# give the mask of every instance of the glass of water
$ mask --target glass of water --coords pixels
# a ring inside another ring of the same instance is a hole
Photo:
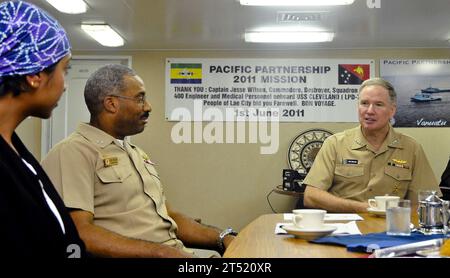
[[[392,201],[387,201],[386,206],[386,232],[388,235],[403,236],[409,236],[411,233],[410,227],[411,217],[411,205],[410,200],[390,200]]]

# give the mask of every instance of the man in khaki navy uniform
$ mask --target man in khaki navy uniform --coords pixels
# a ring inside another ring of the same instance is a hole
[[[89,252],[96,256],[117,257],[192,257],[194,252],[183,244],[197,248],[214,249],[222,253],[236,234],[229,228],[222,232],[215,228],[203,225],[171,209],[167,204],[160,179],[151,160],[142,150],[127,141],[124,137],[142,132],[147,122],[151,108],[145,97],[145,88],[142,80],[132,69],[119,65],[109,65],[99,69],[87,81],[85,91],[85,100],[92,117],[89,124],[81,123],[75,132],[54,147],[42,163],[44,167],[64,201],[66,206],[71,209],[71,215]]]
[[[367,211],[368,205],[367,200],[380,195],[394,195],[409,199],[416,204],[418,195],[419,190],[436,190],[440,194],[438,183],[421,146],[412,138],[395,131],[390,124],[390,119],[394,116],[396,109],[396,94],[392,85],[383,79],[375,78],[364,81],[359,90],[359,99],[358,110],[360,126],[334,135],[327,138],[315,159],[313,165],[304,181],[307,186],[304,195],[305,207],[320,208],[335,212],[362,212]]]

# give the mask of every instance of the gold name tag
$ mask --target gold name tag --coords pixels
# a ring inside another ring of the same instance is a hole
[[[116,165],[118,165],[118,158],[116,157],[111,157],[109,158],[105,158],[103,159],[104,167],[108,167]]]

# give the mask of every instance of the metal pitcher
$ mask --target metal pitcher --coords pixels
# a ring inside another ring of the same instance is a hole
[[[419,196],[418,212],[419,222],[419,231],[425,234],[446,234],[448,230],[449,222],[449,201],[442,200],[437,196],[435,191],[429,191],[429,195],[424,197],[422,192],[422,196]]]

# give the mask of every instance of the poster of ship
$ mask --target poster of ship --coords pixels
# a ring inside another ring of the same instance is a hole
[[[392,122],[395,127],[450,127],[450,60],[442,59],[385,59],[380,61],[380,76],[388,81],[392,83],[397,93],[397,111]]]

